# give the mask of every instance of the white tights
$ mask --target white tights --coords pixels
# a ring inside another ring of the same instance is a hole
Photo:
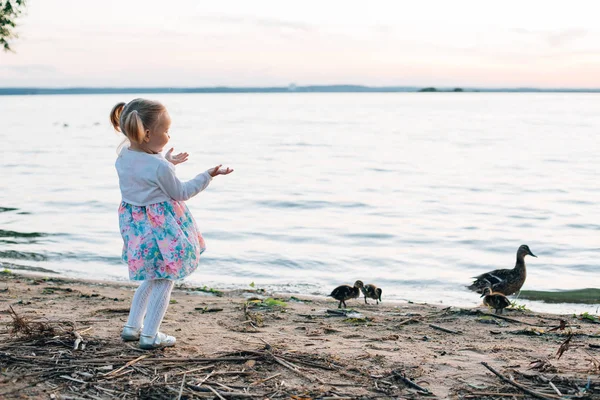
[[[173,280],[161,279],[146,280],[139,286],[134,295],[127,323],[127,326],[134,328],[140,328],[144,320],[142,335],[155,336],[159,328],[165,314],[170,301],[170,297],[174,284]]]

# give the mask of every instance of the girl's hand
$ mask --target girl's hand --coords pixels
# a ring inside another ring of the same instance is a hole
[[[222,165],[219,165],[211,169],[209,169],[209,175],[210,173],[211,177],[214,177],[218,175],[225,175],[229,174],[234,171],[233,169],[228,167],[226,168],[221,168]]]
[[[187,161],[189,154],[187,153],[180,153],[176,155],[173,156],[172,153],[174,149],[175,148],[171,148],[165,155],[165,159],[175,165],[182,163],[186,161]]]

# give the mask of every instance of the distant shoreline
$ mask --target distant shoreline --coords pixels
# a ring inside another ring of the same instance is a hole
[[[30,87],[0,87],[0,96],[7,95],[48,95],[105,94],[116,94],[193,93],[205,94],[216,93],[385,93],[450,92],[518,93],[600,93],[600,88],[595,89],[575,88],[560,89],[518,88],[501,88],[437,87],[387,86],[381,87],[354,85],[325,85],[297,86],[291,85],[287,87],[74,87],[52,88]]]

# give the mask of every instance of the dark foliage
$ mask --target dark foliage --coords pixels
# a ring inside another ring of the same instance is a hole
[[[0,0],[0,46],[6,51],[12,51],[9,40],[16,38],[17,36],[15,32],[16,24],[16,20],[23,11],[25,7],[25,0]]]

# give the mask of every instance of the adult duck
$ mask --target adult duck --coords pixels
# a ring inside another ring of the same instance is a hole
[[[474,277],[475,281],[468,288],[481,294],[487,286],[493,291],[509,296],[521,290],[526,278],[525,256],[530,255],[537,258],[531,251],[527,245],[522,245],[517,249],[516,264],[513,269],[499,269]]]

